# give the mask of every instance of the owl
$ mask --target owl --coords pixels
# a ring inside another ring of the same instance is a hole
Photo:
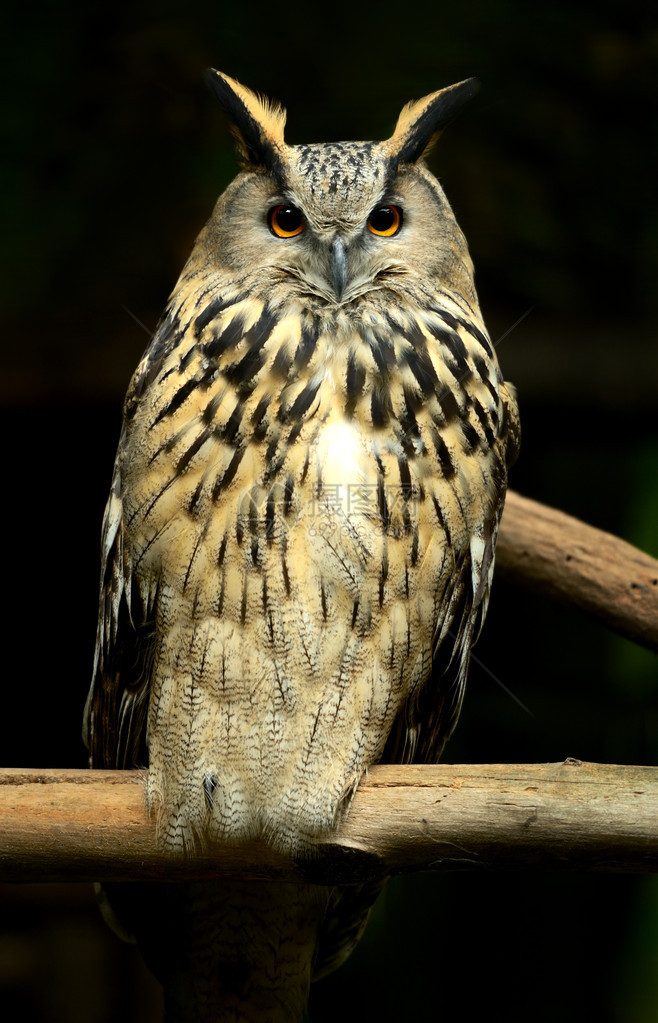
[[[517,451],[518,421],[514,390],[504,381],[480,314],[466,241],[424,156],[452,115],[475,90],[471,79],[407,104],[387,141],[286,145],[284,111],[225,75],[211,70],[207,80],[232,125],[242,166],[202,230],[127,393],[114,477],[103,526],[100,607],[95,668],[85,713],[85,735],[92,767],[147,768],[146,799],[163,849],[177,852],[251,840],[302,859],[346,817],[358,782],[371,764],[434,762],[456,723],[471,651],[486,611],[509,466]],[[168,1021],[296,1021],[302,1018],[311,978],[332,969],[350,950],[362,929],[376,885],[339,888],[233,880],[212,883],[109,886],[104,899],[117,927],[134,935],[165,990]]]

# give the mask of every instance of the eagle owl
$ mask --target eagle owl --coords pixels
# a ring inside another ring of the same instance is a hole
[[[255,839],[301,858],[346,815],[359,780],[371,763],[435,761],[459,714],[469,656],[487,608],[497,530],[518,433],[514,391],[503,381],[479,311],[469,251],[442,190],[422,159],[448,119],[475,90],[471,79],[406,105],[388,141],[286,145],[283,111],[225,75],[211,70],[208,81],[233,126],[243,170],[220,197],[178,281],[159,326],[130,384],[102,540],[103,561],[96,663],[84,723],[91,765],[106,768],[148,766],[147,799],[162,847],[176,851]],[[168,1021],[301,1020],[311,977],[332,968],[356,942],[375,891],[366,885],[340,889],[234,880],[221,883],[116,886],[107,893],[115,919],[134,935],[164,985]]]

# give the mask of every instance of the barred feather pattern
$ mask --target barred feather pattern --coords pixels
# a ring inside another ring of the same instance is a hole
[[[419,697],[439,647],[458,661],[450,712],[427,737],[407,708],[401,760],[433,758],[449,731],[460,702],[469,648],[486,605],[498,517],[497,495],[504,483],[505,394],[484,327],[459,296],[436,293],[431,303],[410,308],[385,289],[338,316],[257,294],[253,280],[235,290],[194,271],[184,277],[150,349],[137,371],[126,404],[126,431],[117,462],[117,481],[107,509],[104,544],[112,573],[99,635],[99,671],[117,634],[122,604],[155,638],[148,672],[124,693],[116,712],[118,736],[132,735],[130,720],[150,681],[148,797],[165,846],[184,846],[205,835],[214,839],[262,837],[294,853],[334,826],[366,767],[381,758],[387,738],[402,707]]]

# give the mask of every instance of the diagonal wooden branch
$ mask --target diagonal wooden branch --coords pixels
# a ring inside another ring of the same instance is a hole
[[[658,653],[658,561],[624,541],[556,510],[509,491],[500,529],[496,558],[496,570],[500,577],[587,612],[621,635]]]
[[[605,871],[658,871],[658,768],[595,765],[569,759],[566,763],[537,765],[383,766],[373,768],[359,786],[348,820],[305,861],[295,861],[258,845],[218,846],[203,854],[191,853],[184,859],[165,855],[156,845],[155,827],[146,814],[142,774],[137,772],[29,770],[7,769],[0,771],[0,881],[169,879],[234,875],[326,884],[355,882],[404,871],[464,869],[571,869]]]

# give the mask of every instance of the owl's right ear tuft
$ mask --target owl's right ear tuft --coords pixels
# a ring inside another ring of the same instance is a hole
[[[279,164],[284,143],[285,110],[278,104],[258,95],[228,76],[213,69],[205,71],[204,80],[221,105],[231,124],[231,130],[237,142],[239,156],[244,169],[262,169],[273,170]]]

